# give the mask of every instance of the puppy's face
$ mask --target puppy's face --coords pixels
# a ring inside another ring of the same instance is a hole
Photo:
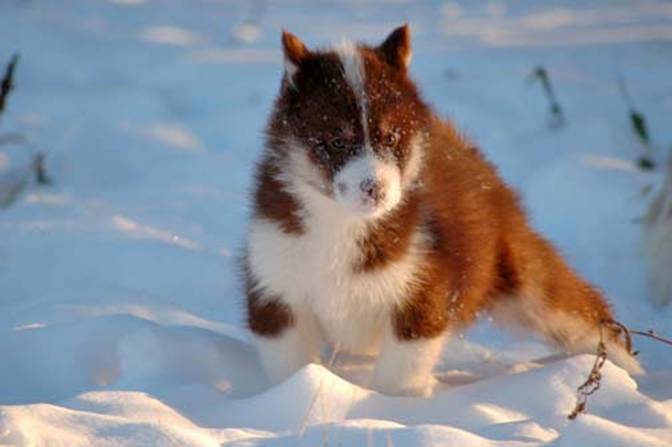
[[[422,161],[422,144],[430,114],[407,75],[407,69],[411,56],[409,29],[405,26],[395,30],[378,48],[346,43],[326,51],[309,51],[296,36],[285,32],[282,39],[285,58],[285,76],[269,131],[269,139],[286,150],[290,176],[333,200],[348,213],[364,217],[377,217],[394,208],[417,178]]]

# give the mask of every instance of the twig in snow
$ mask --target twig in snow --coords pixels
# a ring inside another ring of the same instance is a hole
[[[51,184],[51,179],[47,176],[45,168],[45,155],[40,152],[35,155],[33,162],[33,169],[37,183],[41,185],[47,185]]]
[[[568,416],[569,420],[574,420],[580,414],[586,411],[588,397],[594,393],[600,388],[602,375],[601,370],[605,363],[607,358],[606,346],[603,339],[603,329],[601,324],[600,327],[600,337],[597,349],[597,354],[592,368],[586,381],[577,388],[577,402],[575,407]]]
[[[0,144],[9,143],[21,144],[34,153],[33,158],[32,167],[37,183],[43,185],[47,185],[52,182],[46,173],[45,166],[45,154],[41,152],[34,152],[27,140],[23,135],[15,133],[7,133],[0,135]],[[14,74],[19,58],[19,54],[17,53],[12,56],[6,68],[4,76],[0,84],[0,114],[4,113],[7,102],[8,95],[14,89]]]
[[[619,75],[618,82],[620,91],[628,107],[630,122],[633,130],[638,137],[647,153],[638,159],[638,164],[641,169],[648,170],[655,169],[655,162],[650,158],[649,153],[651,148],[650,144],[650,140],[647,123],[644,115],[637,110],[634,106],[631,95],[630,95],[623,77]]]
[[[652,330],[650,329],[647,331],[629,330],[630,333],[636,335],[644,336],[663,343],[672,346],[672,340],[666,338],[658,335]]]
[[[15,68],[19,58],[19,53],[13,55],[10,61],[7,66],[4,76],[0,85],[0,115],[4,111],[8,95],[14,86],[13,79]]]
[[[549,128],[556,129],[563,127],[565,123],[564,114],[555,94],[547,71],[543,66],[539,66],[534,69],[530,75],[530,80],[533,81],[538,80],[541,84],[545,94],[549,102]]]
[[[607,358],[607,351],[603,333],[604,328],[612,329],[619,336],[623,338],[624,346],[628,353],[634,356],[638,354],[638,351],[632,351],[632,335],[637,335],[646,337],[663,343],[672,346],[672,340],[658,335],[652,330],[643,331],[631,329],[616,320],[603,320],[599,326],[599,339],[595,361],[586,381],[577,388],[577,402],[574,409],[568,416],[569,420],[574,420],[580,414],[586,411],[588,397],[593,394],[600,388],[602,376],[601,370],[605,363]]]

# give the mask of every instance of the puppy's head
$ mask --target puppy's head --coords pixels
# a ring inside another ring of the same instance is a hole
[[[287,163],[287,174],[295,181],[332,200],[347,213],[363,217],[377,217],[396,207],[417,178],[421,167],[423,142],[430,113],[407,74],[411,53],[409,28],[405,25],[393,31],[381,45],[373,47],[346,42],[331,49],[315,51],[309,49],[294,35],[284,31],[282,38],[285,62],[285,71],[281,90],[269,128],[269,138],[275,147],[281,147]]]

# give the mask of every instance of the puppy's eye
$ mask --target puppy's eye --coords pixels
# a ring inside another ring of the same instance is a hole
[[[383,136],[383,143],[385,146],[392,147],[396,145],[398,141],[398,137],[396,133],[389,133]]]
[[[343,138],[339,137],[334,137],[330,142],[330,146],[336,149],[341,149],[345,148],[346,144],[346,142]]]

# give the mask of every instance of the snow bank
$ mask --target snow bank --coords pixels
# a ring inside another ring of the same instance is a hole
[[[582,355],[523,372],[503,375],[462,386],[442,385],[431,399],[389,397],[365,389],[338,377],[321,365],[309,365],[280,385],[246,397],[232,397],[228,389],[221,389],[222,377],[208,379],[192,377],[194,373],[178,366],[162,364],[150,374],[145,367],[141,379],[135,371],[122,372],[115,384],[106,386],[107,390],[83,392],[67,399],[44,403],[0,407],[0,443],[13,445],[89,445],[93,439],[97,445],[215,445],[224,441],[263,445],[284,445],[303,442],[307,445],[323,442],[347,445],[373,444],[414,445],[530,446],[537,445],[627,445],[662,446],[672,437],[672,413],[661,404],[637,392],[636,385],[626,373],[610,363],[605,366],[602,388],[589,402],[591,414],[571,423],[566,416],[574,405],[574,391],[594,362],[590,355]],[[232,376],[253,373],[254,353],[241,351],[237,345],[220,346],[219,351]],[[155,393],[127,391],[138,387]],[[186,351],[174,350],[176,359]],[[122,339],[116,353],[124,349]],[[150,355],[145,364],[154,365]],[[188,362],[196,371],[200,365]],[[188,384],[197,380],[205,385]]]

